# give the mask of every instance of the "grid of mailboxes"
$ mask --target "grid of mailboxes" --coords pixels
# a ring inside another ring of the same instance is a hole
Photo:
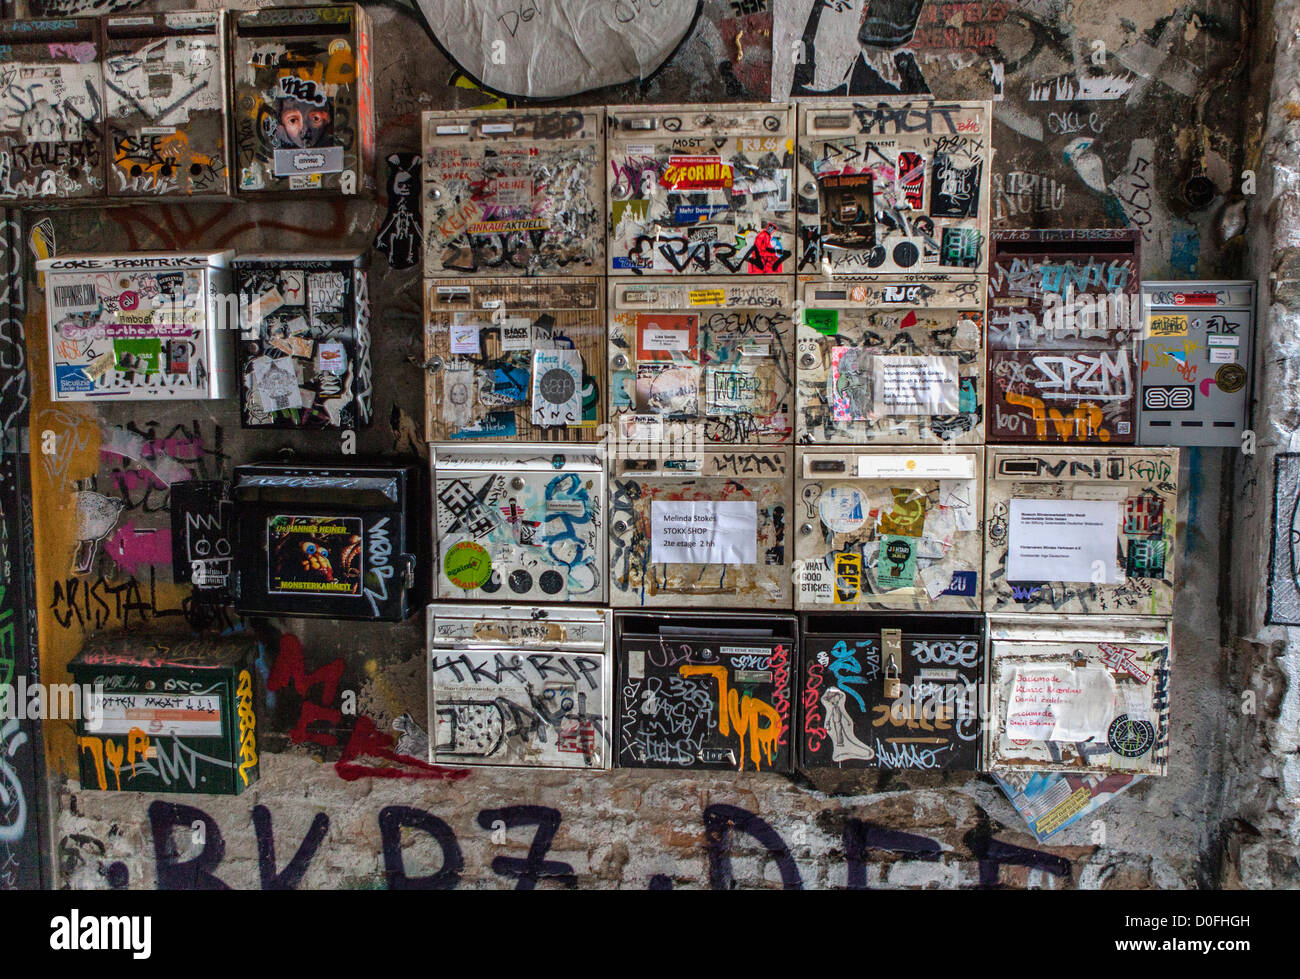
[[[1130,777],[1166,772],[1179,446],[1237,446],[1248,424],[1254,295],[1252,282],[1140,282],[1138,233],[1121,230],[989,231],[992,112],[989,102],[884,101],[780,105],[631,106],[424,113],[422,178],[427,469],[405,465],[239,465],[227,501],[202,487],[173,487],[173,512],[185,510],[193,584],[250,615],[402,620],[427,599],[430,760],[443,763],[600,769],[616,766],[775,771],[806,767],[988,770],[1013,783],[1051,772]],[[370,421],[369,315],[364,255],[241,255],[218,253],[56,257],[43,260],[56,400],[220,398],[236,376],[245,427],[356,429]],[[347,193],[356,151],[336,136],[370,131],[367,63],[362,12],[349,6],[240,13],[232,31],[239,70],[227,132],[239,154],[240,189]],[[155,92],[151,65],[220,63],[220,44],[187,61],[202,14],[105,17],[105,85],[136,112],[134,132],[200,147],[198,106],[177,116]],[[189,721],[149,713],[154,732],[214,736],[236,763],[248,702],[245,647]],[[149,671],[199,669],[203,656],[132,658],[97,641],[74,667],[87,676],[122,670],[121,690],[140,690]],[[215,307],[231,291],[238,296],[238,342],[216,332]],[[228,521],[240,562],[203,537]],[[320,111],[305,171],[298,151],[314,105]],[[44,79],[91,63],[40,61]],[[108,99],[116,166],[124,140]]]

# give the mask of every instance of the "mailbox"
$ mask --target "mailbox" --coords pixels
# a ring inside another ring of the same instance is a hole
[[[360,5],[349,3],[302,7],[270,7],[234,12],[233,96],[233,127],[238,191],[242,193],[282,193],[292,195],[354,195],[372,184],[375,140],[369,18]]]
[[[805,615],[800,659],[801,713],[798,743],[800,766],[923,771],[979,770],[981,759],[981,691],[986,681],[984,623],[980,616],[932,616],[818,612]]]
[[[800,125],[798,273],[805,274],[978,274],[988,271],[992,114],[990,102],[957,102],[942,100],[880,99],[869,101],[818,102],[801,105]]]
[[[487,279],[454,284],[438,279],[425,280],[426,432],[434,441],[467,440],[550,442],[597,441],[604,414],[604,324],[601,280],[594,278],[567,279]]]
[[[980,577],[982,545],[980,527],[983,449],[975,447],[946,452],[935,448],[901,448],[873,451],[813,448],[798,449],[798,477],[795,487],[796,608],[814,610],[824,606],[845,606],[861,609],[912,611],[976,612],[981,609]]]
[[[615,437],[622,441],[671,441],[704,444],[789,444],[793,435],[793,293],[790,282],[769,279],[738,281],[714,277],[687,281],[650,277],[609,280],[609,408]]]
[[[1251,404],[1254,345],[1255,282],[1247,280],[1228,282],[1143,282],[1143,341],[1139,443],[1146,445],[1241,447],[1243,433],[1248,427]]]
[[[233,251],[209,253],[160,252],[113,255],[68,255],[39,260],[35,267],[44,274],[52,398],[56,401],[121,400],[220,399],[233,391],[231,340],[223,331],[230,327],[228,306],[224,301],[230,290],[229,265]]]
[[[236,467],[233,489],[237,541],[236,572],[236,610],[245,615],[400,621],[409,616],[412,591],[416,590],[420,539],[415,520],[418,470],[412,467],[376,465],[299,465],[263,463]]]
[[[991,613],[1026,612],[1113,615],[1171,615],[1173,599],[1176,544],[1175,536],[1179,458],[1177,449],[989,447],[985,493],[985,610]]]
[[[610,106],[607,117],[609,272],[618,275],[745,276],[791,274],[795,231],[794,191],[794,108],[788,105],[768,104],[652,105]]]
[[[68,666],[83,699],[94,698],[98,718],[83,711],[76,727],[81,790],[240,795],[259,778],[255,700],[257,643],[250,635],[201,638],[167,635],[132,634],[91,637]]]
[[[794,729],[793,712],[798,626],[795,617],[749,613],[704,615],[616,613],[618,767],[788,773],[792,770]]]
[[[605,265],[605,244],[601,230],[604,210],[603,141],[604,108],[587,107],[427,112],[423,114],[423,194],[425,273],[427,277],[600,275]]]
[[[104,77],[109,145],[107,191],[110,196],[181,198],[227,195],[229,191],[227,108],[226,16],[224,11],[177,11],[104,17]]]
[[[104,197],[104,91],[98,21],[90,18],[12,21],[0,23],[0,50],[6,76],[5,92],[0,97],[0,203],[46,207],[64,202],[80,203]]]
[[[611,692],[612,625],[608,609],[577,606],[546,608],[508,605],[489,609],[483,606],[433,605],[428,606],[429,760],[435,764],[602,770],[609,768],[612,753]]]
[[[852,277],[801,281],[802,321],[798,328],[798,440],[802,443],[905,444],[981,444],[983,436],[984,370],[984,285],[979,277],[954,277],[929,281]]]
[[[233,263],[235,287],[239,296],[241,408],[245,428],[317,428],[356,429],[371,421],[370,313],[364,253],[320,253],[316,254],[242,255]]]
[[[1133,445],[1137,434],[1137,393],[1140,359],[1139,232],[1127,230],[1068,230],[995,232],[989,290],[987,441],[991,442]]]
[[[1163,776],[1167,771],[1169,747],[1169,681],[1172,662],[1170,622],[1162,618],[1119,616],[1086,620],[1075,616],[991,615],[989,619],[990,653],[989,719],[986,728],[988,768],[992,773],[1068,771],[1075,774],[1098,773]]]
[[[607,597],[603,504],[606,488],[604,461],[600,447],[499,445],[434,445],[430,452],[434,489],[435,556],[434,598],[443,601],[480,600],[494,602],[605,602]]]
[[[610,490],[610,593],[613,606],[789,608],[791,603],[790,532],[792,458],[789,448],[736,447],[707,449],[695,455],[613,458]]]

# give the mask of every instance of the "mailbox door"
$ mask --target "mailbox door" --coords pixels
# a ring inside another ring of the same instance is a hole
[[[463,440],[550,442],[596,441],[604,418],[605,344],[601,280],[599,279],[484,280],[453,285],[443,280],[425,280],[426,434],[434,441]]]
[[[423,119],[423,189],[426,277],[599,275],[604,266],[602,152],[603,108],[586,107],[558,109],[516,109],[485,112],[425,112]]]
[[[982,282],[975,277],[931,282],[851,278],[800,282],[804,316],[798,330],[798,438],[801,443],[908,444],[981,444],[983,437],[984,370]]]
[[[980,568],[982,543],[980,525],[982,490],[979,478],[983,449],[973,448],[951,453],[903,448],[870,453],[802,448],[795,491],[797,609],[817,610],[831,606],[916,611],[980,611]]]
[[[609,282],[609,343],[610,413],[616,439],[626,442],[714,444],[782,444],[792,440],[793,293],[789,283],[771,280],[737,282],[723,278],[693,279],[688,283],[660,277],[631,280],[614,279]]]
[[[788,516],[791,508],[790,450],[736,450],[710,450],[690,460],[643,460],[620,457],[613,460],[610,504],[611,604],[618,606],[790,607],[791,593]]]
[[[988,451],[985,515],[985,609],[991,611],[1151,615],[1172,615],[1176,543],[1175,538],[1179,458],[1177,449],[1054,449],[991,447]]]
[[[788,105],[610,106],[607,117],[609,272],[616,275],[748,276],[791,274],[795,231],[794,196],[794,109]]]
[[[988,271],[992,116],[990,103],[881,99],[870,102],[808,103],[800,108],[799,237],[797,271],[802,274],[978,274]]]

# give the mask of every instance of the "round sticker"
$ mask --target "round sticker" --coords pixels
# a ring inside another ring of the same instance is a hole
[[[538,389],[544,400],[554,405],[563,405],[572,399],[576,389],[574,380],[571,374],[563,369],[556,368],[545,371],[538,384]]]
[[[491,558],[485,548],[472,541],[461,541],[449,547],[444,558],[444,573],[455,587],[467,590],[478,588],[487,581],[491,573]]]
[[[862,491],[855,487],[847,485],[832,485],[822,494],[818,504],[819,511],[823,524],[835,533],[851,533],[864,525],[869,514],[870,507],[868,498]]]
[[[1223,393],[1232,394],[1242,389],[1246,385],[1247,375],[1245,370],[1240,364],[1224,364],[1217,371],[1215,377],[1216,384]]]
[[[1155,728],[1151,721],[1130,718],[1129,714],[1120,714],[1111,724],[1108,730],[1108,744],[1113,752],[1127,758],[1137,758],[1147,753],[1154,746],[1155,736]]]

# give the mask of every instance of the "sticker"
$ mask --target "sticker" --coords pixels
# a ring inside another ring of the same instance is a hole
[[[661,186],[675,192],[715,189],[731,189],[733,182],[733,167],[716,156],[670,156],[667,167],[658,180]]]
[[[915,538],[900,536],[885,535],[880,538],[876,578],[878,584],[882,589],[889,590],[913,587],[916,572],[917,542]]]
[[[388,204],[386,213],[374,240],[374,249],[387,255],[388,265],[394,269],[406,269],[419,263],[422,249],[422,234],[419,210],[421,182],[421,156],[409,152],[391,153],[386,159],[387,168],[386,193]]]
[[[531,350],[533,345],[531,320],[525,317],[510,317],[500,320],[500,327],[501,349],[505,351]]]
[[[923,478],[940,478],[969,480],[976,478],[974,456],[966,454],[932,453],[912,456],[888,455],[858,455],[858,477],[866,479]]]
[[[327,594],[360,595],[363,576],[362,519],[357,517],[275,515],[269,519],[267,525],[268,573],[268,591],[275,594]]]
[[[628,441],[649,442],[661,442],[663,438],[663,420],[661,416],[650,414],[624,415],[621,420],[623,427],[623,438]]]
[[[699,414],[699,391],[701,371],[697,366],[669,366],[651,362],[638,365],[636,388],[637,407],[639,411],[659,413],[672,417],[693,417]]]
[[[725,304],[725,289],[691,289],[688,293],[688,301],[691,306],[721,306]]]
[[[96,381],[110,369],[115,368],[116,358],[114,352],[109,351],[92,360],[84,369],[85,373],[92,381]]]
[[[162,372],[162,340],[156,337],[152,338],[122,339],[113,339],[113,350],[116,362],[116,369],[123,373],[137,373],[147,375]]]
[[[480,325],[476,323],[455,323],[449,326],[450,336],[451,353],[459,355],[478,355],[481,349],[480,340]]]
[[[1008,738],[1038,741],[1080,742],[1102,737],[1110,720],[1116,684],[1108,671],[1098,667],[1040,667],[1014,670],[1009,692],[1005,733]]]
[[[1247,381],[1247,372],[1241,365],[1235,363],[1222,365],[1215,373],[1215,382],[1221,392],[1228,394],[1236,393],[1244,387]]]
[[[1209,363],[1231,364],[1236,362],[1237,354],[1236,349],[1229,347],[1211,347],[1209,350]]]
[[[158,692],[146,694],[116,693],[103,695],[101,705],[101,726],[95,730],[101,735],[127,735],[133,728],[148,732],[149,736],[217,738],[223,736],[224,730],[220,706],[221,698],[216,695],[174,695]]]
[[[729,368],[709,366],[706,371],[706,386],[707,412],[711,415],[725,415],[743,412],[756,413],[761,384],[753,372]]]
[[[881,516],[879,524],[882,533],[915,537],[919,538],[924,533],[928,498],[920,489],[905,487],[893,487],[890,491],[892,499],[892,508]]]
[[[832,485],[823,492],[818,503],[819,512],[823,524],[834,533],[851,533],[863,526],[868,516],[870,505],[867,495],[857,488],[849,485]]]
[[[651,501],[651,562],[658,564],[724,564],[751,565],[757,563],[757,504],[753,501]]]
[[[1151,338],[1174,337],[1184,337],[1188,335],[1188,316],[1184,314],[1153,314],[1148,318],[1147,327],[1147,337]]]
[[[1127,758],[1138,758],[1150,751],[1155,742],[1155,726],[1150,720],[1137,719],[1128,714],[1120,714],[1111,724],[1107,732],[1107,742],[1112,752]]]
[[[961,480],[939,479],[939,502],[941,506],[951,508],[955,514],[957,532],[969,532],[977,529],[977,519],[975,507],[976,493],[976,482],[972,479]]]
[[[342,272],[311,273],[307,277],[307,288],[312,322],[316,323],[319,314],[343,311],[346,297],[347,279]]]
[[[804,566],[799,577],[800,600],[805,603],[822,604],[830,604],[834,601],[833,590],[833,576],[829,568],[820,563],[812,563]]]
[[[579,352],[574,349],[534,350],[532,366],[532,425],[545,427],[579,424],[582,420],[582,366]]]
[[[285,301],[279,290],[274,288],[268,292],[265,292],[251,298],[248,302],[244,312],[244,326],[246,330],[251,329],[261,323],[268,315],[284,305]]]
[[[855,347],[836,346],[831,349],[831,364],[827,379],[827,397],[833,420],[845,422],[866,420],[871,417],[873,409],[872,389],[862,362],[878,360]]]
[[[861,592],[862,559],[860,555],[849,553],[836,553],[834,557],[835,568],[833,601],[837,604],[849,604],[856,603]]]
[[[472,366],[463,362],[453,362],[445,365],[443,385],[443,396],[440,403],[442,421],[452,428],[459,428],[469,424],[472,418],[473,398],[475,387],[474,371]]]
[[[336,342],[322,342],[317,345],[316,354],[316,367],[319,372],[342,373],[346,370],[346,358],[344,344]]]
[[[698,316],[688,314],[648,314],[638,313],[636,317],[637,341],[637,359],[644,361],[672,361],[674,353],[683,354],[688,361],[697,361]]]
[[[292,182],[295,178],[309,186],[320,186],[319,175],[340,172],[344,169],[344,148],[340,146],[317,146],[309,148],[278,148],[273,151],[273,175],[277,177],[289,177]]]
[[[879,356],[871,358],[874,405],[879,412],[900,415],[941,415],[956,414],[959,410],[958,360],[954,357],[912,356]]]
[[[487,550],[481,545],[472,541],[460,541],[450,546],[444,556],[443,570],[446,577],[453,585],[464,590],[471,590],[482,586],[491,577],[492,565],[491,558]]]
[[[94,381],[88,377],[80,365],[56,364],[55,369],[56,386],[59,393],[75,393],[92,391],[94,387]],[[110,351],[109,356],[113,356]]]
[[[838,334],[838,309],[804,309],[803,314],[803,323],[823,335],[832,336]]]
[[[253,386],[257,393],[264,412],[271,413],[278,411],[302,408],[301,394],[296,373],[286,365],[285,360],[263,356],[252,360]]]
[[[1116,538],[1120,525],[1121,503],[1117,501],[1011,499],[1006,579],[1012,582],[1052,582],[1118,584],[1122,578],[1116,562]]]
[[[1118,673],[1124,673],[1135,678],[1143,684],[1147,684],[1150,680],[1150,674],[1138,667],[1134,660],[1137,654],[1134,650],[1104,642],[1098,644],[1098,648],[1101,653],[1101,659],[1108,669]]]

